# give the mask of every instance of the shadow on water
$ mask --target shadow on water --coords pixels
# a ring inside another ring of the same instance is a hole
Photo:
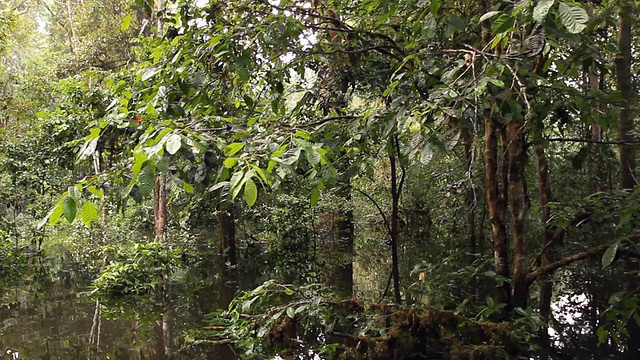
[[[0,303],[0,359],[85,359],[89,360],[108,359],[136,360],[151,359],[167,359],[163,351],[169,342],[171,346],[171,359],[234,359],[233,355],[225,352],[219,353],[213,346],[187,344],[184,339],[188,337],[189,332],[199,328],[204,314],[212,311],[218,297],[215,288],[194,286],[195,283],[208,283],[203,277],[214,279],[214,275],[196,269],[182,273],[183,283],[173,287],[170,301],[164,306],[149,306],[145,304],[134,304],[124,308],[109,308],[93,299],[88,294],[89,277],[70,275],[77,272],[60,272],[55,276],[42,276],[25,284],[4,291]]]

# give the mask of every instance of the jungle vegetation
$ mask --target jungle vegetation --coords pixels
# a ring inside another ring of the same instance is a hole
[[[157,357],[176,357],[184,347],[214,352],[221,358],[423,359],[640,359],[640,192],[637,169],[640,69],[640,2],[633,0],[572,1],[564,0],[310,0],[134,0],[11,0],[0,3],[0,289],[5,290],[45,271],[61,253],[92,281],[87,290],[102,311],[115,313],[137,307],[154,309],[159,328]],[[171,334],[175,297],[214,293],[218,302],[181,334]],[[215,271],[215,277],[203,277],[202,267]]]

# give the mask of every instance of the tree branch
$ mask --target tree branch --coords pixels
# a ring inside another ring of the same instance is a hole
[[[574,218],[568,225],[564,227],[559,229],[555,232],[553,236],[532,261],[529,267],[531,269],[535,266],[539,265],[542,256],[548,248],[554,245],[561,240],[569,229],[575,226],[576,227],[583,224],[590,219],[590,213],[578,213]]]
[[[615,145],[632,144],[636,144],[640,143],[640,139],[623,141],[606,141],[589,139],[577,138],[548,138],[547,141],[554,142],[563,142],[586,143],[590,143],[606,145]]]
[[[364,196],[373,203],[382,217],[386,228],[390,235],[392,233],[390,224],[389,223],[386,217],[384,212],[381,208],[379,204],[368,194],[361,190],[351,185],[350,186],[351,188]]]
[[[292,128],[303,128],[321,125],[331,121],[340,120],[353,120],[359,118],[356,116],[351,115],[347,115],[345,116],[337,116],[324,118],[310,123],[300,124],[291,125]]]
[[[546,275],[560,268],[570,264],[590,257],[598,254],[604,251],[613,244],[619,241],[635,240],[640,239],[640,233],[633,233],[633,234],[617,239],[611,240],[605,243],[582,252],[569,256],[547,265],[536,269],[536,270],[529,273],[527,277],[527,283],[530,284],[532,283],[541,276]]]

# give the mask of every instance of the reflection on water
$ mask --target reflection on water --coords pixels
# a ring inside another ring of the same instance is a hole
[[[163,340],[165,333],[162,325],[170,324],[173,347],[172,359],[223,359],[213,349],[201,346],[196,347],[180,344],[181,335],[190,329],[198,328],[203,314],[213,309],[205,307],[215,304],[215,300],[210,298],[210,290],[198,292],[191,289],[190,297],[174,295],[168,314],[150,314],[148,310],[136,309],[116,314],[89,297],[87,293],[87,280],[77,281],[65,276],[57,281],[38,281],[5,291],[0,301],[0,359],[85,359],[89,360],[106,359],[164,359]]]

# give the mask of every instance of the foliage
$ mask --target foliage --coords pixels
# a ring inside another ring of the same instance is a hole
[[[21,248],[17,248],[8,233],[0,229],[0,274],[2,274],[2,278],[0,284],[0,288],[5,288],[19,284],[28,272],[29,265],[33,266]]]
[[[108,264],[94,281],[92,293],[103,299],[123,299],[132,300],[132,297],[139,296],[158,291],[158,287],[162,285],[165,277],[175,270],[179,259],[178,251],[167,249],[165,244],[154,242],[135,244],[129,248],[104,248],[104,255],[107,260]]]
[[[497,349],[501,342],[480,345],[488,332],[504,333],[502,325],[487,325],[456,316],[489,321],[505,320],[518,337],[540,343],[542,358],[559,348],[593,357],[632,351],[638,323],[637,290],[638,190],[616,191],[616,177],[637,165],[620,166],[615,157],[635,151],[636,132],[613,133],[625,114],[637,117],[637,109],[629,106],[638,95],[624,92],[614,75],[627,59],[630,81],[637,86],[637,62],[624,58],[618,34],[626,20],[637,34],[638,24],[629,2],[520,1],[345,1],[219,2],[169,1],[159,10],[157,2],[137,0],[127,13],[124,0],[43,2],[23,13],[0,9],[0,49],[5,52],[0,67],[3,136],[0,151],[0,178],[3,224],[20,241],[27,241],[38,217],[41,227],[80,220],[86,225],[63,228],[107,247],[101,254],[111,261],[96,282],[95,292],[104,298],[132,299],[152,295],[178,263],[172,245],[194,258],[192,263],[213,264],[210,239],[215,235],[227,240],[219,251],[221,274],[254,274],[300,285],[322,279],[339,267],[356,278],[356,294],[370,302],[388,297],[392,277],[395,301],[416,305],[367,305],[359,301],[332,299],[316,286],[298,288],[270,283],[240,296],[225,315],[220,341],[231,341],[256,357],[292,349],[340,356],[390,357],[386,350],[445,348],[451,358],[516,356],[510,349]],[[150,232],[151,197],[159,193],[158,179],[166,179],[169,196],[169,229],[185,240],[175,244],[136,244],[142,236],[127,234],[127,229]],[[592,320],[582,319],[579,332],[554,319],[548,308],[551,300],[583,295],[586,304],[568,304],[566,309],[590,311]],[[461,344],[458,325],[485,334]],[[560,347],[545,338],[550,326],[561,336]],[[221,279],[223,285],[249,285],[251,281]],[[420,343],[423,334],[433,335],[433,344]],[[183,236],[186,231],[206,233],[202,238]],[[228,244],[238,244],[240,262],[235,263],[235,251]],[[48,36],[41,36],[40,21],[46,21]],[[228,209],[229,223],[215,216]],[[630,57],[638,59],[636,35]],[[539,310],[531,306],[533,296],[540,296]],[[455,315],[425,306],[456,310]],[[43,56],[55,58],[51,66],[44,63]],[[408,328],[421,336],[405,336]]]
[[[253,290],[239,295],[232,304],[229,310],[210,319],[211,336],[220,341],[232,341],[246,358],[286,353],[297,347],[296,353],[306,353],[310,359],[316,354],[328,358],[340,359],[349,358],[385,359],[394,354],[402,358],[438,356],[447,359],[509,359],[519,346],[508,330],[499,325],[475,322],[458,317],[452,313],[423,307],[407,308],[390,305],[365,304],[354,299],[338,301],[327,297],[321,288],[312,285],[296,288],[268,282]]]

